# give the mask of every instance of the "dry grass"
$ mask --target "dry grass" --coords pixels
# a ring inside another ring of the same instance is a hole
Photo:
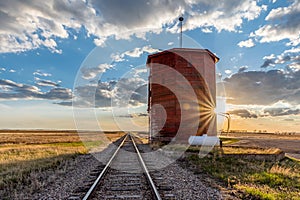
[[[227,146],[223,147],[224,154],[277,154],[281,152],[280,149],[276,148],[269,148],[265,149],[261,148],[249,148],[241,147],[225,147]]]
[[[56,168],[64,163],[68,162],[78,155],[88,153],[89,150],[102,144],[103,137],[109,140],[114,141],[125,133],[117,132],[110,132],[105,134],[105,135],[94,132],[82,133],[79,138],[78,132],[66,131],[57,132],[53,131],[26,131],[22,133],[21,131],[0,131],[0,197],[2,192],[13,191],[17,185],[32,185],[32,189],[38,188],[41,181],[36,179],[36,172],[40,172],[47,169]]]
[[[272,166],[269,170],[269,173],[277,174],[281,174],[287,176],[293,177],[297,175],[291,170],[291,168],[279,166],[280,165],[276,165]]]
[[[27,161],[40,159],[53,157],[61,155],[70,154],[83,154],[87,152],[87,150],[83,145],[81,142],[76,143],[76,142],[72,143],[66,143],[60,144],[62,143],[43,144],[35,145],[36,144],[28,145],[12,145],[8,147],[4,147],[0,148],[0,163],[3,164],[8,164],[17,163],[21,161]]]
[[[201,159],[195,155],[193,155],[188,157],[191,163],[192,163],[202,170],[223,181],[228,186],[242,191],[245,194],[239,198],[246,198],[263,199],[284,199],[288,200],[293,199],[300,199],[300,163],[296,161],[286,158],[278,162],[251,160],[224,157],[222,158],[211,159],[206,157]]]
[[[267,133],[232,133],[226,134],[227,133],[221,135],[223,136],[220,137],[227,138],[254,138],[277,139],[285,139],[300,140],[300,134],[295,134],[291,135],[287,134],[283,135]]]

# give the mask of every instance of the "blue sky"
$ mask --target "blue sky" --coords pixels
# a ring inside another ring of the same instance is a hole
[[[225,1],[187,0],[162,1],[130,0],[125,2],[120,0],[106,1],[87,0],[67,1],[1,1],[0,6],[0,103],[1,113],[0,128],[39,128],[72,129],[76,128],[75,124],[81,128],[89,128],[94,124],[96,129],[98,124],[105,129],[119,129],[114,122],[119,120],[126,125],[125,129],[131,129],[131,125],[126,126],[133,120],[138,130],[147,130],[145,86],[136,92],[127,109],[114,110],[108,106],[111,99],[125,98],[127,93],[121,94],[116,88],[121,79],[130,85],[145,85],[147,78],[145,63],[148,54],[178,46],[178,17],[182,15],[185,19],[183,27],[184,32],[183,47],[207,48],[221,58],[217,66],[217,75],[226,91],[227,107],[234,117],[233,129],[299,131],[300,119],[300,108],[299,104],[300,94],[299,82],[300,66],[300,4],[299,0],[281,1],[271,0],[245,1],[231,0]],[[91,116],[81,115],[73,120],[72,99],[78,107],[94,108],[93,113],[96,117],[95,121],[90,120]],[[94,100],[82,99],[81,92],[93,92]],[[131,91],[126,86],[122,91]]]

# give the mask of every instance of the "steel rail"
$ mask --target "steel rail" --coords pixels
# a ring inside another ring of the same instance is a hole
[[[156,199],[158,200],[162,200],[162,199],[152,179],[146,166],[138,149],[136,145],[134,140],[131,135],[129,135],[132,141],[136,151],[139,158],[140,164],[142,165],[143,169],[144,172],[147,178],[147,180]]]
[[[83,199],[84,200],[88,200],[91,196],[95,190],[98,185],[100,181],[103,177],[107,171],[110,165],[119,151],[120,149],[123,145],[128,136],[128,134],[127,134],[121,143],[118,147],[116,151],[115,151],[113,155],[108,162],[105,167],[95,181],[88,191],[85,195]]]

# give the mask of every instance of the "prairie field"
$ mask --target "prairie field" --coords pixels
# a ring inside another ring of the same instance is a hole
[[[229,141],[234,140],[235,142],[231,144],[230,145],[230,146],[252,148],[277,148],[283,151],[286,155],[287,156],[300,160],[300,134],[284,134],[286,135],[273,134],[267,133],[269,134],[261,133],[229,133],[231,134],[226,134],[222,135],[223,139],[228,139]]]
[[[279,199],[290,200],[300,200],[300,163],[299,159],[287,156],[283,157],[278,160],[272,160],[264,159],[260,160],[254,159],[248,159],[249,155],[265,155],[265,156],[286,153],[296,153],[298,156],[300,152],[300,143],[299,136],[288,137],[256,135],[247,136],[247,135],[236,134],[235,137],[223,137],[223,156],[215,156],[211,155],[200,159],[196,154],[190,155],[187,158],[192,165],[196,168],[198,172],[202,173],[204,172],[219,180],[227,187],[242,192],[239,196],[240,199],[252,199],[275,200]],[[229,157],[225,154],[238,155]],[[191,149],[191,152],[195,152],[195,149]]]
[[[0,131],[0,191],[7,190],[13,191],[13,188],[17,185],[30,184],[34,187],[38,187],[37,182],[39,181],[34,179],[36,172],[42,171],[48,169],[55,168],[63,163],[70,161],[78,155],[88,153],[92,148],[100,146],[105,142],[102,139],[104,134],[99,135],[97,132],[80,133],[80,137],[76,131]],[[105,135],[106,139],[113,141],[122,136],[123,132],[107,132]]]
[[[22,188],[22,185],[30,185],[32,189],[40,187],[45,181],[38,180],[37,173],[46,170],[57,169],[65,174],[66,166],[71,164],[76,166],[75,160],[76,156],[89,153],[95,148],[105,146],[106,141],[114,141],[125,134],[122,132],[106,132],[102,134],[95,132],[57,131],[46,131],[42,130],[30,131],[12,131],[2,130],[0,133],[0,194],[4,192],[16,192],[15,187]],[[272,199],[300,199],[300,162],[287,157],[278,161],[251,160],[245,159],[241,156],[237,158],[233,157],[219,156],[215,157],[209,156],[201,159],[196,155],[189,155],[187,158],[192,165],[202,173],[210,174],[213,178],[221,181],[225,186],[242,192],[241,198]],[[262,135],[240,136],[239,134],[221,138],[224,146],[223,151],[224,155],[229,154],[249,155],[250,154],[276,154],[282,151],[278,149],[282,142],[290,141],[296,144],[300,141],[298,137],[278,137],[274,136],[270,137]],[[283,145],[283,149],[295,153],[299,153],[299,146],[292,146],[288,143]],[[147,133],[135,133],[138,137],[142,138],[143,142],[147,143]],[[189,152],[196,152],[200,149],[191,147]],[[182,148],[179,146],[175,148]]]
[[[290,200],[300,200],[300,162],[286,157],[278,162],[266,161],[250,160],[239,158],[218,157],[215,159],[205,157],[200,159],[197,155],[192,155],[187,158],[202,174],[204,172],[221,181],[225,186],[242,192],[239,199],[252,199],[275,200],[279,199]]]

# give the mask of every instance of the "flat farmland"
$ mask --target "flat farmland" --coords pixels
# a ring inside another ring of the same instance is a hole
[[[78,155],[87,154],[92,149],[103,145],[109,141],[113,141],[122,136],[123,132],[108,132],[104,133],[94,132],[82,132],[79,134],[75,131],[55,131],[33,130],[28,130],[24,131],[18,130],[15,131],[11,130],[2,130],[0,133],[0,197],[4,194],[10,193],[15,191],[14,188],[24,185],[32,185],[33,189],[39,185],[32,184],[40,181],[34,179],[35,173],[61,166],[73,159]]]
[[[221,137],[229,138],[233,138],[238,140],[233,144],[230,146],[249,147],[270,148],[278,148],[280,149],[288,155],[290,155],[296,159],[300,159],[300,136],[299,134],[291,135],[283,135],[256,133],[257,134],[251,133],[230,133],[229,135],[225,134]]]

